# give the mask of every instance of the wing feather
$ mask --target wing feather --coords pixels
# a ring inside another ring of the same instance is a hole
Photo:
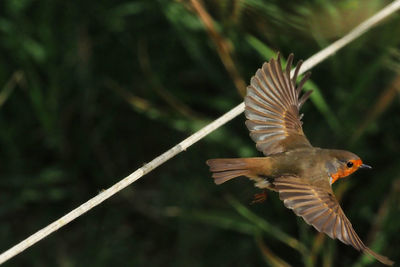
[[[363,243],[353,228],[351,223],[345,215],[334,195],[327,178],[326,183],[312,184],[307,180],[296,177],[285,177],[276,178],[273,183],[274,187],[279,193],[280,198],[286,207],[293,210],[295,214],[303,218],[309,224],[319,231],[325,233],[333,239],[338,239],[342,242],[353,247],[358,250],[369,254],[384,264],[389,265],[393,265],[392,261],[386,257],[374,252]]]
[[[303,133],[299,110],[302,105],[308,98],[312,91],[305,93],[299,100],[299,97],[302,87],[309,76],[308,74],[300,83],[300,87],[295,88],[295,83],[302,61],[297,66],[295,72],[291,79],[290,72],[293,60],[293,53],[289,56],[285,71],[282,70],[279,53],[276,61],[272,59],[261,67],[251,79],[251,82],[247,89],[247,95],[245,99],[246,110],[245,114],[247,118],[246,124],[250,132],[250,136],[256,143],[256,147],[266,155],[278,153],[302,147],[310,147],[311,145]]]

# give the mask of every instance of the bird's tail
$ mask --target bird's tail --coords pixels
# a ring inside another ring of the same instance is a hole
[[[265,170],[262,170],[266,167],[268,167],[268,158],[226,158],[224,159],[211,159],[206,161],[206,164],[210,167],[210,171],[214,173],[213,174],[214,182],[219,185],[227,181],[240,176],[246,176],[253,179],[257,179],[257,173],[265,174]]]

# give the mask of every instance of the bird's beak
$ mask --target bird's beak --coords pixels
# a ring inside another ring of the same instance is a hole
[[[359,168],[372,169],[372,167],[371,166],[366,164],[363,164],[359,166]]]

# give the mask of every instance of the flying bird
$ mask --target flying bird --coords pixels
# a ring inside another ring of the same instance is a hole
[[[282,69],[279,53],[276,59],[272,59],[263,65],[251,79],[245,99],[245,115],[247,119],[245,124],[250,132],[250,136],[256,144],[256,148],[263,153],[266,157],[210,159],[206,162],[209,166],[216,184],[221,184],[236,177],[245,176],[254,181],[256,187],[276,191],[286,207],[290,209],[320,232],[340,241],[374,257],[383,264],[390,265],[395,264],[390,259],[373,251],[364,244],[353,228],[351,223],[344,213],[331,187],[334,182],[351,174],[361,168],[372,168],[361,161],[360,157],[348,151],[313,147],[305,136],[302,127],[302,115],[298,112],[309,97],[312,91],[301,94],[303,86],[310,76],[308,72],[296,87],[296,80],[303,61],[298,62],[293,75],[290,74],[293,60],[293,53],[288,58],[286,68]]]

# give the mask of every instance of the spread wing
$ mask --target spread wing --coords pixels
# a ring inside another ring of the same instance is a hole
[[[301,117],[299,113],[300,108],[313,91],[308,91],[299,99],[300,93],[304,84],[310,76],[310,72],[304,77],[296,89],[295,86],[298,73],[302,63],[301,61],[297,64],[294,75],[290,79],[290,74],[293,58],[293,54],[289,55],[286,69],[283,73],[278,53],[277,60],[271,59],[268,63],[264,63],[261,69],[258,69],[255,75],[251,78],[251,82],[247,89],[247,94],[245,98],[245,114],[247,119],[246,125],[250,132],[250,136],[256,143],[257,149],[267,155],[274,154],[302,147],[310,147],[311,145],[303,133]]]
[[[302,217],[307,223],[311,225],[320,232],[324,232],[333,239],[338,239],[344,243],[352,246],[358,250],[369,254],[374,257],[382,263],[388,265],[393,265],[392,261],[386,257],[378,254],[369,249],[361,240],[353,228],[351,223],[345,215],[333,193],[327,178],[317,184],[312,185],[303,179],[296,177],[279,177],[274,180],[275,189],[279,192],[280,199],[283,201],[286,207],[293,210],[295,214]]]

